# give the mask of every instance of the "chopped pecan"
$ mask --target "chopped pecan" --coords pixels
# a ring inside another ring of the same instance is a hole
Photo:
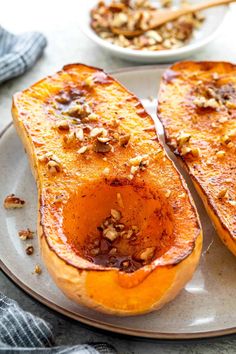
[[[34,234],[28,227],[26,230],[20,230],[18,233],[20,239],[23,240],[32,239]]]
[[[5,199],[4,202],[4,206],[6,209],[10,209],[21,208],[24,206],[25,202],[25,201],[16,196],[14,195],[16,194],[10,194],[12,195],[8,195]]]
[[[112,146],[107,142],[103,143],[103,142],[97,140],[97,141],[94,142],[93,147],[93,151],[99,153],[107,153],[111,151],[112,150]]]
[[[32,245],[28,245],[25,250],[27,255],[32,255],[34,252],[34,247]]]

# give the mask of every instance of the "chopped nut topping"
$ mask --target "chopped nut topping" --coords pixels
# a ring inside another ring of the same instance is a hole
[[[83,113],[83,105],[81,104],[77,104],[75,105],[69,109],[66,113],[71,116],[73,117],[76,116],[74,117],[81,115],[79,114]]]
[[[139,166],[140,162],[142,161],[143,157],[144,156],[141,155],[134,157],[129,160],[129,164],[132,166]]]
[[[116,209],[111,209],[111,213],[97,228],[100,234],[99,236],[94,239],[89,237],[85,253],[90,261],[92,259],[95,264],[101,264],[110,267],[114,267],[124,269],[128,272],[136,270],[146,263],[146,259],[145,261],[141,259],[137,260],[135,257],[136,251],[137,238],[139,233],[139,229],[136,225],[126,226],[120,222],[122,216],[120,211]],[[125,244],[128,247],[126,251],[124,248]],[[127,250],[132,254],[127,255]],[[139,254],[144,252],[143,249]],[[135,251],[132,251],[133,247]]]
[[[71,132],[63,137],[64,142],[69,144],[70,143],[76,138],[75,133],[73,130],[72,132]]]
[[[130,266],[130,262],[127,260],[128,261],[124,261],[121,263],[121,267],[124,268],[128,268]]]
[[[98,115],[94,113],[90,113],[87,117],[87,119],[91,122],[97,122],[98,120]]]
[[[218,194],[218,198],[221,199],[225,197],[226,197],[228,190],[229,189],[225,188],[221,190]]]
[[[204,108],[210,108],[217,109],[219,107],[219,103],[217,102],[215,98],[206,99],[205,97],[201,96],[200,97],[196,97],[193,102],[197,107]]]
[[[61,168],[59,163],[54,160],[50,160],[47,165],[48,167],[48,169],[51,175],[55,175],[62,170],[61,169]]]
[[[96,137],[102,135],[105,137],[108,134],[106,129],[102,128],[97,128],[97,127],[93,129],[92,129],[90,133],[91,138],[92,137]]]
[[[39,265],[35,265],[34,272],[36,274],[40,275],[42,272],[42,270],[40,266]]]
[[[221,150],[216,152],[216,156],[219,158],[223,158],[225,155],[226,154],[225,151]]]
[[[56,125],[59,130],[64,130],[68,131],[69,129],[69,125],[67,121],[65,120],[60,120]]]
[[[93,151],[99,153],[107,153],[111,151],[112,150],[112,146],[108,143],[103,143],[97,140],[93,145]]]
[[[107,137],[104,137],[98,136],[97,139],[99,142],[104,143],[108,143],[111,139]]]
[[[92,76],[88,76],[90,77],[87,77],[84,81],[85,86],[92,87],[94,86],[94,81]]]
[[[38,157],[38,160],[41,162],[48,162],[53,155],[53,154],[52,152],[48,152]]]
[[[199,157],[200,155],[200,148],[192,148],[191,151],[192,156],[195,157]]]
[[[109,255],[115,255],[117,252],[117,248],[113,247],[109,252]]]
[[[102,230],[102,236],[112,242],[116,240],[118,237],[122,237],[128,239],[132,237],[136,237],[136,236],[139,231],[138,227],[136,226],[132,226],[131,228],[124,230],[125,229],[125,225],[121,223],[120,222],[120,221],[122,217],[121,212],[115,209],[111,209],[111,214],[103,223],[103,224],[98,228]]]
[[[147,158],[148,158],[148,155],[139,155],[135,157],[130,159],[129,162],[130,165],[133,166],[139,166],[141,162]]]
[[[167,189],[165,192],[166,199],[167,198],[169,198],[171,194],[171,190]]]
[[[227,144],[227,148],[233,148],[234,147],[234,143],[232,142],[230,142]]]
[[[117,193],[117,202],[120,208],[124,208],[124,205],[122,197],[120,193]]]
[[[23,240],[32,239],[34,234],[28,227],[26,230],[20,230],[18,233],[20,239]]]
[[[115,226],[116,230],[121,231],[125,228],[125,225],[123,224],[116,224]]]
[[[182,133],[178,136],[177,137],[177,141],[179,146],[182,147],[185,143],[189,142],[189,141],[191,137],[191,135],[187,133]]]
[[[28,245],[25,250],[27,255],[32,255],[34,252],[34,247],[32,245]]]
[[[84,139],[84,133],[82,128],[80,128],[75,131],[75,136],[79,141],[83,141]]]
[[[120,125],[120,121],[117,119],[112,119],[110,122],[110,126],[114,128],[116,128]]]
[[[117,221],[119,221],[121,217],[121,213],[117,210],[113,209],[111,209],[111,216]]]
[[[219,74],[216,72],[215,72],[211,74],[213,75],[212,76],[213,80],[218,80],[219,78]]]
[[[118,132],[114,132],[113,135],[113,139],[117,140],[118,142],[119,140],[120,134]]]
[[[111,226],[108,227],[108,228],[103,231],[103,236],[109,240],[113,242],[119,235],[117,231]]]
[[[134,232],[132,229],[129,229],[129,230],[121,232],[121,235],[127,239],[130,239],[132,236]]]
[[[134,226],[133,224],[132,229],[135,233],[138,233],[139,232],[139,228],[135,225]]]
[[[149,247],[145,249],[135,258],[142,260],[143,261],[147,261],[151,260],[154,256],[154,255],[156,248],[154,247]]]
[[[6,209],[10,209],[21,208],[24,206],[25,203],[26,202],[13,194],[12,194],[8,196],[7,196],[4,201],[4,206]]]
[[[81,104],[80,102],[75,104],[66,111],[62,113],[69,115],[69,116],[75,118],[73,119],[78,119],[83,121],[84,123],[84,120],[88,120],[87,118],[92,112],[91,107],[86,103]]]
[[[190,147],[188,147],[184,146],[184,148],[183,146],[180,152],[182,156],[184,156],[188,154],[188,153],[192,153],[190,152],[192,151]]]
[[[126,147],[128,144],[130,140],[131,136],[130,134],[127,134],[119,136],[119,142],[122,147]]]
[[[78,154],[83,154],[88,151],[88,146],[83,146],[78,150]]]
[[[103,174],[105,175],[109,175],[110,171],[110,170],[107,166],[105,169],[104,167]]]
[[[131,167],[130,171],[130,175],[128,176],[130,180],[133,179],[134,175],[139,171],[144,171],[147,167],[149,164],[148,155],[141,155],[134,157],[129,160],[129,164]]]
[[[131,167],[130,171],[132,175],[136,174],[137,172],[138,170],[139,172],[139,166],[131,166]]]
[[[211,108],[216,110],[219,108],[223,108],[232,109],[236,108],[236,104],[235,100],[236,96],[235,94],[235,90],[231,84],[227,84],[219,86],[214,82],[210,84],[205,82],[200,84],[197,84],[195,90],[196,96],[193,102],[197,107],[204,108]],[[228,120],[228,117],[222,116],[218,121],[221,123],[223,123]]]

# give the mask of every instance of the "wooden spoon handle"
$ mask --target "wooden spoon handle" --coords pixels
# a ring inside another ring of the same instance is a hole
[[[186,6],[186,7],[181,9],[172,11],[165,14],[165,13],[160,17],[156,19],[153,19],[153,20],[150,26],[150,29],[153,29],[167,22],[175,20],[181,16],[184,15],[203,10],[211,7],[223,5],[226,5],[232,2],[235,2],[236,0],[210,0],[210,1],[199,3],[195,5]]]
[[[211,7],[222,5],[226,5],[230,3],[235,2],[236,0],[211,0],[209,1],[200,3],[191,6],[194,12],[196,11],[200,11]]]

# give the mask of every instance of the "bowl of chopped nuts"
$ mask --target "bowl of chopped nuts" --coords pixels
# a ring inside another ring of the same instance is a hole
[[[154,1],[150,0],[111,0],[105,1],[91,0],[84,3],[84,11],[81,12],[80,25],[83,32],[92,40],[100,46],[112,54],[121,58],[138,62],[148,63],[169,62],[185,58],[191,55],[207,44],[216,37],[222,26],[228,10],[228,6],[219,6],[207,9],[203,11],[191,13],[183,15],[175,20],[167,22],[154,29],[151,25],[156,18],[166,15],[167,11],[181,9],[192,4],[197,4],[198,2],[194,0],[186,5],[186,2],[171,0]]]

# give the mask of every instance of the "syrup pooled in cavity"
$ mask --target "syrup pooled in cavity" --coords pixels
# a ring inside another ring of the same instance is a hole
[[[89,242],[85,254],[86,258],[93,263],[106,267],[114,267],[126,272],[133,272],[145,265],[151,262],[154,256],[156,249],[155,247],[149,247],[129,255],[128,250],[138,243],[139,230],[137,226],[133,226],[129,227],[122,223],[122,214],[117,210],[111,208],[111,215],[106,218],[102,224],[98,226],[99,236]]]

